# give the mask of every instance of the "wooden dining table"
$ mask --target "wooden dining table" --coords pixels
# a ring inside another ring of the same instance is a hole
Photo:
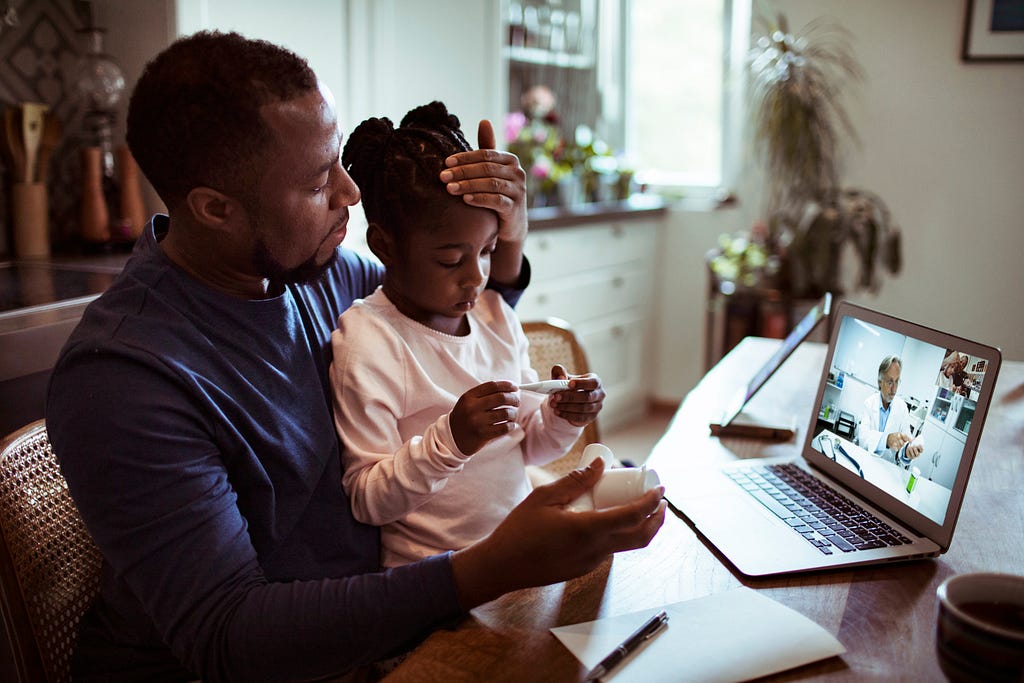
[[[585,576],[555,585],[518,591],[475,609],[454,628],[432,632],[385,680],[389,683],[412,681],[582,681],[587,670],[549,630],[554,627],[620,615],[747,587],[801,613],[834,635],[846,649],[846,653],[765,678],[770,681],[943,681],[935,650],[936,590],[942,581],[956,574],[985,571],[1024,574],[1024,361],[1003,361],[951,548],[938,558],[877,566],[751,579],[740,574],[679,516],[669,512],[662,528],[647,548],[619,553]],[[798,454],[808,428],[827,346],[809,342],[802,344],[754,398],[748,408],[761,419],[796,423],[797,436],[788,442],[771,443],[749,439],[712,437],[708,430],[726,400],[777,348],[779,341],[747,337],[727,355],[688,394],[646,463],[658,472],[670,501],[673,486],[695,468],[746,458]],[[615,454],[622,458],[643,458],[644,454]],[[680,673],[685,672],[686,661],[679,661]]]

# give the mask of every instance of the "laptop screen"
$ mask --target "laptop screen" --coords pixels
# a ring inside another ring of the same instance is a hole
[[[842,302],[837,312],[831,344],[808,437],[811,449],[873,486],[872,502],[908,507],[940,527],[955,522],[1000,360],[998,350]]]

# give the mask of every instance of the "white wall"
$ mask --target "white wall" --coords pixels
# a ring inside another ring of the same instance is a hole
[[[442,99],[466,121],[466,128],[474,132],[480,118],[498,119],[503,116],[507,74],[503,74],[500,50],[502,33],[499,0],[300,0],[289,5],[273,0],[92,0],[98,24],[108,28],[106,47],[123,68],[130,89],[146,62],[176,37],[204,29],[233,30],[253,38],[262,38],[281,44],[308,59],[317,74],[331,87],[340,103],[342,123],[351,128],[366,117],[384,114],[399,117],[413,107],[433,99]]]
[[[350,128],[370,116],[388,115],[397,123],[408,110],[435,99],[443,100],[450,110],[459,116],[469,141],[476,142],[477,122],[483,118],[493,119],[499,132],[507,74],[502,76],[500,48],[501,26],[497,0],[475,1],[451,0],[347,0],[350,7],[350,30],[346,38],[355,49],[351,51]]]
[[[243,3],[232,0],[147,0],[136,2],[117,0],[92,0],[97,24],[107,28],[105,47],[123,69],[128,89],[119,107],[114,140],[123,141],[128,100],[134,85],[148,61],[178,37],[206,29],[238,32],[251,38],[267,39],[285,46],[303,56],[340,101],[347,88],[343,34],[345,27],[346,4],[337,0],[302,0],[303,12],[282,10],[281,4],[267,0],[254,0]],[[147,182],[145,186],[146,208],[150,211],[164,211],[162,204]]]
[[[959,58],[965,3],[961,0],[860,0],[774,0],[771,6],[786,14],[795,30],[820,15],[834,18],[852,33],[854,50],[866,73],[865,83],[854,91],[849,106],[862,146],[851,149],[845,184],[874,191],[886,201],[904,234],[904,267],[901,276],[885,279],[879,295],[852,294],[853,301],[1001,347],[1006,358],[1024,361],[1024,257],[1024,63],[987,64],[963,63]],[[681,398],[701,376],[702,346],[697,344],[702,324],[703,273],[687,272],[715,242],[718,232],[745,229],[760,215],[755,161],[748,160],[750,170],[740,192],[742,207],[721,214],[699,215],[678,212],[671,215],[665,239],[666,260],[689,265],[662,271],[663,287],[674,295],[662,298],[658,352],[661,379],[655,386],[657,398]]]
[[[265,0],[252,0],[245,2],[234,0],[176,0],[177,35],[187,35],[203,29],[216,29],[224,31],[236,31],[250,38],[267,40],[281,45],[306,58],[312,68],[339,100],[347,89],[345,62],[345,42],[340,39],[345,29],[345,3],[338,0],[304,0],[289,7],[284,3]]]
[[[478,120],[491,118],[500,136],[508,74],[502,74],[500,49],[501,27],[498,0],[473,1],[447,0],[302,0],[289,7],[276,0],[139,0],[94,0],[97,22],[108,28],[106,49],[124,69],[128,90],[121,107],[115,139],[122,140],[128,95],[146,63],[177,37],[205,29],[240,32],[248,37],[265,39],[282,45],[303,56],[336,96],[340,124],[347,133],[366,117],[387,115],[397,123],[409,109],[439,98],[459,117],[470,141],[475,143]],[[148,186],[148,208],[160,210],[159,201]],[[358,225],[351,231],[353,243],[360,239]]]

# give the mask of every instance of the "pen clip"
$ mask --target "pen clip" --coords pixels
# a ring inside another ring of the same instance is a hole
[[[654,636],[663,628],[668,624],[668,616],[666,612],[662,611],[656,617],[657,621],[648,632],[644,635],[643,640],[648,640]]]

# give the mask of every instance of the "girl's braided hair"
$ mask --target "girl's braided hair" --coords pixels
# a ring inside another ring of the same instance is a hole
[[[410,110],[396,129],[387,117],[366,119],[352,132],[343,150],[342,164],[361,190],[364,211],[368,222],[375,223],[396,234],[411,225],[431,223],[444,216],[445,209],[461,199],[448,194],[439,178],[447,156],[472,149],[461,130],[458,118],[449,112],[443,103],[436,101]]]

